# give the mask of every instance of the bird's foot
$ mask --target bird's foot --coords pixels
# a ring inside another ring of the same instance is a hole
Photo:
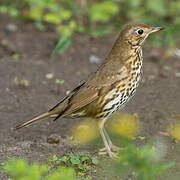
[[[98,154],[101,155],[107,155],[105,154],[109,155],[112,159],[117,159],[118,157],[117,152],[122,149],[112,144],[109,144],[109,148],[108,150],[105,146],[104,148],[100,149]]]
[[[110,143],[110,147],[113,151],[117,152],[123,148],[121,148],[115,145],[111,144]]]
[[[112,151],[117,152],[123,148],[121,148],[112,144],[109,144],[109,146]],[[106,151],[106,147],[102,148],[98,151],[102,152]]]
[[[117,159],[118,158],[117,153],[113,152],[110,150],[109,151],[104,148],[102,148],[106,150],[102,151],[98,151],[100,152],[97,154],[102,155],[108,155],[113,159]]]

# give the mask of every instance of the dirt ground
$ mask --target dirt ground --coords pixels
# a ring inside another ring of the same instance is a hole
[[[46,111],[58,102],[66,93],[74,87],[91,72],[95,71],[99,64],[90,62],[89,58],[93,55],[98,57],[103,60],[110,50],[117,35],[97,39],[93,39],[87,36],[76,36],[74,42],[68,50],[62,55],[51,57],[51,53],[55,47],[56,41],[58,36],[49,29],[47,32],[39,32],[35,29],[33,24],[25,24],[19,22],[15,23],[16,28],[13,30],[8,26],[12,22],[5,16],[0,15],[0,112],[0,163],[4,162],[8,157],[23,157],[31,161],[37,161],[42,162],[48,159],[53,153],[59,157],[68,152],[77,152],[81,150],[77,147],[72,146],[68,139],[68,133],[76,120],[66,119],[60,119],[54,122],[50,119],[16,132],[11,131],[11,128],[37,115]],[[180,78],[178,74],[180,71],[180,57],[175,56],[167,57],[167,52],[165,47],[160,49],[154,48],[147,42],[144,47],[144,76],[135,96],[127,105],[123,111],[130,113],[137,113],[143,125],[143,129],[141,135],[146,137],[147,140],[158,133],[158,131],[165,131],[167,126],[176,116],[180,114]],[[180,176],[180,144],[174,142],[168,137],[162,137],[161,139],[165,146],[162,151],[164,161],[173,161],[177,163],[174,169],[168,170],[162,178],[165,180],[178,180]],[[96,175],[94,175],[94,179],[102,180],[119,179],[110,173],[106,174],[104,173],[109,166],[111,161],[106,165],[102,163]],[[47,143],[47,137],[53,134],[60,136],[60,143],[55,146],[51,144]],[[82,148],[88,150],[93,154],[97,154],[98,149],[102,144],[99,138],[98,143]],[[24,87],[16,83],[22,80],[28,80],[30,86]],[[57,78],[65,81],[59,88],[55,82]],[[20,58],[16,59],[11,56],[15,53],[19,53]],[[6,176],[0,174],[0,180],[7,180]],[[53,74],[52,80],[47,78],[48,73]],[[171,69],[164,68],[170,65]]]

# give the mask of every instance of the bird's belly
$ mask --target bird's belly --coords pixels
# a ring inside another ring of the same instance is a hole
[[[141,79],[141,77],[140,73],[139,73],[135,75],[135,76],[128,79],[127,84],[124,89],[119,88],[119,90],[115,89],[111,90],[105,97],[105,99],[108,99],[106,104],[104,105],[103,112],[104,117],[110,116],[113,113],[123,108],[126,104],[134,95]],[[132,83],[132,82],[135,78],[136,79],[135,83]],[[129,84],[131,81],[131,85],[129,85]],[[119,87],[121,87],[120,85]]]
[[[104,117],[110,116],[110,115],[124,107],[125,105],[131,98],[134,94],[136,90],[137,89],[133,89],[129,94],[123,93],[119,93],[115,98],[111,100],[105,105],[103,109],[104,113]]]

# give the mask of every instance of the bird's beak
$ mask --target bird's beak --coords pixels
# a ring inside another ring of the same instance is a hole
[[[164,28],[164,27],[152,27],[151,31],[149,32],[152,33],[165,29]]]

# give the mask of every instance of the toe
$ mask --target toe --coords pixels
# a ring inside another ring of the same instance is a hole
[[[103,148],[102,148],[99,150],[100,152],[107,151],[105,147]]]

